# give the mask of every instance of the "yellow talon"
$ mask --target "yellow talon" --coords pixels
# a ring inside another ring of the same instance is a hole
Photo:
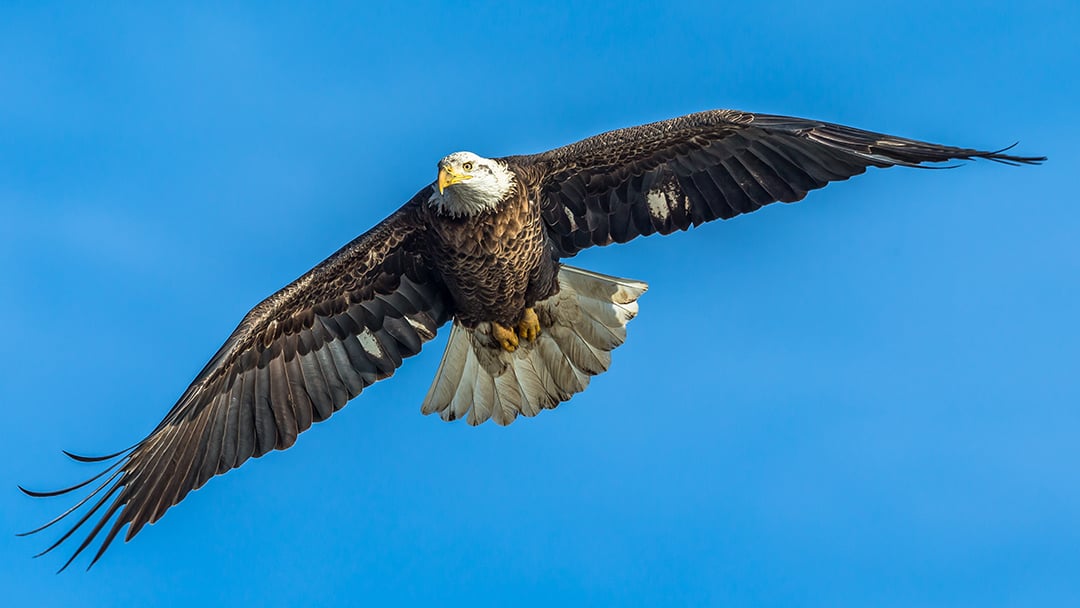
[[[530,307],[525,309],[523,316],[517,327],[517,336],[528,341],[533,341],[539,336],[541,328],[538,317],[534,309]]]
[[[514,352],[519,344],[518,337],[514,330],[503,326],[496,322],[492,322],[492,335],[502,348],[509,352]]]

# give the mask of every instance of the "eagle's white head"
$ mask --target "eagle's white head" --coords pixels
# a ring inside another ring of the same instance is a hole
[[[436,188],[429,200],[429,204],[436,208],[441,212],[455,217],[470,216],[492,209],[513,193],[515,182],[513,173],[499,161],[481,157],[471,152],[463,151],[448,155],[439,162],[439,170]]]

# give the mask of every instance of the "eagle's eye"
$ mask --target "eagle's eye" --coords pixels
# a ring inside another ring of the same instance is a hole
[[[462,168],[466,171],[472,171],[473,167],[473,163],[471,162],[465,162],[462,166]]]

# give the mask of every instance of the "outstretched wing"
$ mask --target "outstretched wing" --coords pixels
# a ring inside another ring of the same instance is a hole
[[[982,158],[1010,164],[1034,164],[1046,157],[1025,157],[933,144],[806,119],[722,110],[715,110],[606,133],[537,155],[505,158],[538,180],[542,198],[542,212],[552,243],[564,258],[590,246],[624,243],[640,235],[667,234],[716,219],[727,219],[777,201],[792,202],[802,199],[809,191],[864,172],[867,167],[914,166],[951,160]]]
[[[102,458],[72,457],[81,461],[119,460],[90,480],[58,492],[26,492],[34,497],[64,494],[105,479],[73,508],[30,534],[48,527],[89,505],[84,514],[47,552],[60,545],[104,507],[103,512],[64,568],[115,518],[90,565],[97,561],[125,524],[130,524],[124,540],[131,540],[145,524],[157,521],[165,511],[210,479],[274,449],[287,449],[309,425],[327,418],[374,381],[391,376],[404,358],[416,354],[452,313],[443,283],[426,265],[419,242],[424,229],[415,213],[427,188],[399,211],[251,310],[155,430],[131,449]]]

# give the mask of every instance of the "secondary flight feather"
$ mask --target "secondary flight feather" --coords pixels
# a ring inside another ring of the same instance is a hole
[[[773,202],[798,202],[810,191],[864,172],[868,167],[919,166],[956,160],[984,159],[1007,164],[1036,164],[1046,159],[933,144],[812,120],[718,109],[606,133],[541,154],[490,159],[468,152],[453,153],[439,161],[437,178],[392,215],[250,311],[151,434],[127,450],[102,457],[69,456],[80,461],[112,463],[90,480],[53,492],[22,491],[39,498],[84,490],[88,493],[70,509],[27,535],[75,519],[45,554],[75,537],[78,543],[63,569],[100,537],[90,565],[97,561],[126,525],[126,541],[211,478],[275,449],[288,449],[311,424],[325,420],[372,383],[388,377],[450,321],[453,325],[444,355],[421,411],[478,425],[490,419],[502,425],[556,406],[586,388],[590,377],[608,370],[612,350],[622,344],[647,284],[562,265],[561,261],[587,248],[677,231],[756,210]]]

